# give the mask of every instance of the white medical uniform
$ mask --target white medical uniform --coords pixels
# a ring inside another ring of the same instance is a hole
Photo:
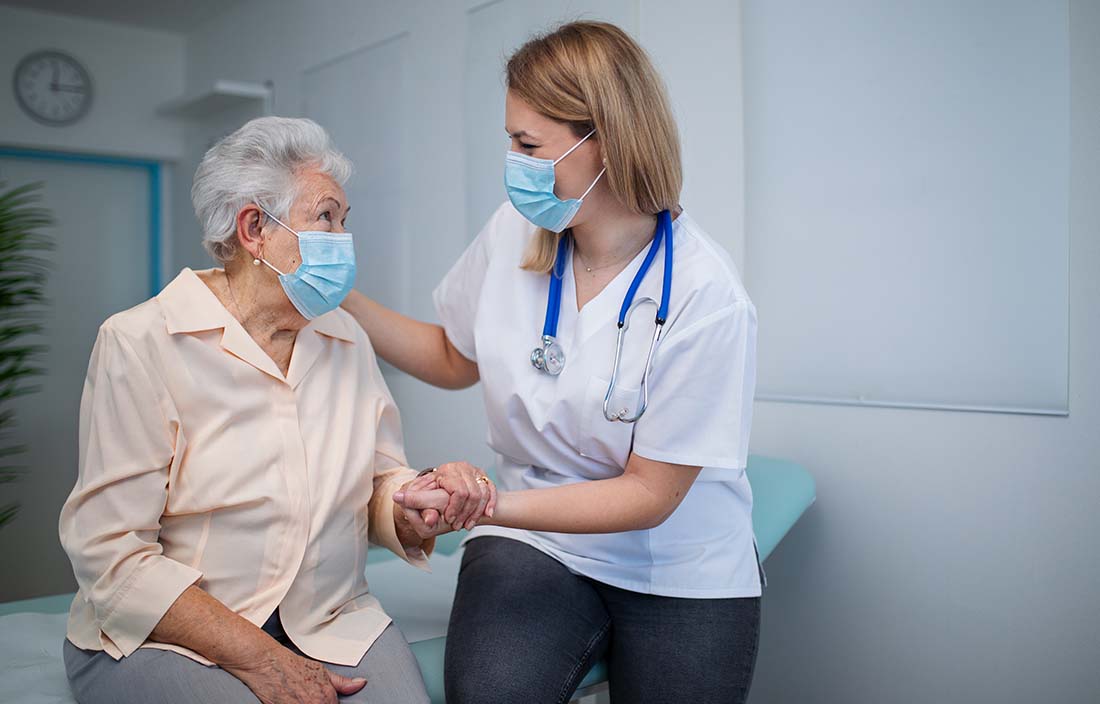
[[[673,222],[674,270],[668,319],[652,365],[648,410],[635,424],[606,421],[602,411],[615,349],[617,316],[628,288],[646,255],[648,246],[601,292],[578,312],[572,256],[565,267],[557,338],[567,357],[563,373],[555,378],[532,367],[529,354],[541,342],[550,276],[521,270],[520,264],[536,229],[507,202],[498,209],[434,292],[435,307],[448,337],[458,351],[478,364],[488,419],[488,443],[498,455],[498,485],[505,491],[543,488],[621,476],[631,452],[656,461],[705,467],[678,508],[664,523],[652,529],[610,534],[566,534],[487,526],[476,527],[467,540],[490,534],[520,540],[554,557],[572,571],[604,583],[637,592],[674,597],[713,598],[760,596],[761,586],[751,521],[752,494],[745,474],[755,381],[757,314],[728,255],[684,212]],[[615,407],[634,410],[654,324],[657,303],[640,306],[630,320]],[[661,300],[663,245],[636,295]]]

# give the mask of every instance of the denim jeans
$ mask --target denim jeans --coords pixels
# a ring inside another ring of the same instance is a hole
[[[674,704],[678,702],[740,704],[746,701],[756,660],[760,622],[760,598],[693,599],[650,595],[624,590],[573,573],[555,559],[520,541],[487,535],[470,541],[465,548],[446,644],[445,673],[447,704],[530,704],[567,702],[594,662],[607,658],[611,700],[616,704]]]

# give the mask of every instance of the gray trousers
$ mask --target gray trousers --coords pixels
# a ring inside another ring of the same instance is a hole
[[[118,661],[103,651],[82,650],[66,639],[63,646],[64,662],[72,693],[79,704],[188,704],[196,702],[207,704],[255,704],[259,701],[243,683],[231,674],[215,666],[206,666],[176,652],[150,648],[141,648]],[[332,672],[349,677],[365,677],[369,682],[357,693],[339,700],[351,704],[383,703],[404,704],[427,704],[429,700],[417,662],[400,630],[391,623],[355,667],[324,663]],[[303,655],[283,633],[276,612],[264,627],[278,641],[298,654]]]

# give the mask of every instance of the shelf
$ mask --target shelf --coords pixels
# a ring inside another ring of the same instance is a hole
[[[218,80],[206,91],[176,99],[163,104],[158,109],[158,113],[171,116],[190,119],[206,117],[234,108],[238,108],[257,103],[264,109],[271,95],[271,90],[264,84],[225,80]]]

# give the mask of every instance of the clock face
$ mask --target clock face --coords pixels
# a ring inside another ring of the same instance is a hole
[[[58,126],[71,124],[82,118],[89,110],[92,99],[92,87],[90,75],[79,62],[66,54],[56,51],[39,51],[26,56],[17,66],[13,77],[15,94],[19,105],[32,118],[44,124]]]

